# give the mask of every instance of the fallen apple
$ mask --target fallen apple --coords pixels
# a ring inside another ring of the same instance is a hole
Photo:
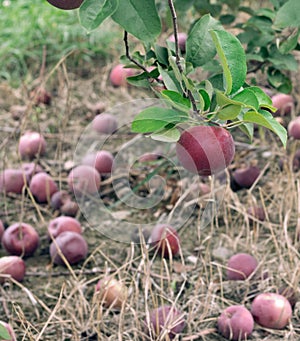
[[[294,106],[294,100],[292,96],[288,94],[280,93],[279,93],[272,96],[272,104],[277,110],[275,114],[276,115],[285,115],[289,114]]]
[[[114,133],[117,129],[118,127],[118,123],[116,117],[111,114],[105,113],[101,113],[103,114],[96,115],[93,120],[92,123],[92,129],[101,134],[110,134]]]
[[[61,265],[65,265],[65,262],[63,258],[60,254],[60,251],[64,257],[69,264],[75,264],[86,258],[88,251],[88,247],[87,243],[81,234],[71,231],[66,231],[59,234],[51,244],[50,247],[50,255],[52,260],[54,264]]]
[[[0,258],[0,283],[6,282],[4,281],[8,280],[7,275],[11,276],[12,278],[19,282],[21,282],[24,278],[26,270],[26,266],[24,260],[18,256],[5,256]]]
[[[114,159],[113,155],[109,152],[104,150],[102,150],[95,153],[88,154],[83,158],[81,164],[86,165],[93,167],[101,174],[106,174],[111,173],[113,165]]]
[[[176,151],[178,159],[181,165],[189,171],[204,176],[215,174],[225,169],[233,160],[235,153],[235,145],[231,134],[225,129],[221,127],[211,126],[197,126],[186,129],[181,135],[179,140],[176,145]]]
[[[217,321],[217,325],[219,333],[224,337],[229,340],[237,341],[248,340],[248,338],[252,333],[254,326],[254,321],[252,315],[247,308],[241,305],[234,305],[229,307],[228,307],[222,312]]]
[[[95,288],[97,296],[101,302],[106,308],[110,308],[121,309],[127,298],[127,288],[122,282],[115,279],[115,278],[108,277],[106,278],[100,279],[97,283]]]
[[[48,227],[48,234],[54,238],[55,238],[60,234],[63,232],[68,231],[72,231],[77,233],[82,234],[82,228],[80,223],[77,219],[70,217],[63,216],[59,216],[59,217],[53,219],[49,222]]]
[[[256,269],[258,265],[257,261],[252,255],[245,253],[238,253],[234,255],[228,260],[227,269],[227,279],[230,280],[244,280],[248,278]]]
[[[46,142],[44,138],[40,133],[31,131],[27,131],[20,137],[18,150],[19,148],[19,153],[22,158],[26,158],[33,159],[34,157],[44,155],[46,150]]]
[[[30,182],[30,186],[29,187],[32,194],[39,203],[42,203],[51,202],[51,198],[54,193],[58,191],[58,189],[57,185],[51,176],[46,173],[42,172],[38,173],[33,176]]]
[[[261,293],[255,297],[252,303],[251,312],[256,323],[264,327],[274,329],[282,329],[286,327],[290,320],[292,316],[292,308],[287,298],[279,294],[273,293]]]
[[[8,227],[4,232],[2,238],[2,245],[6,250],[9,254],[14,255],[21,256],[21,255],[25,257],[33,255],[39,245],[39,236],[35,228],[30,225],[26,223],[15,223]]]
[[[296,117],[296,118],[290,121],[288,125],[288,134],[289,136],[294,138],[295,140],[299,140],[300,138],[300,117]]]
[[[167,258],[171,256],[171,255],[174,256],[178,254],[180,249],[180,244],[179,237],[177,232],[172,226],[165,224],[159,224],[155,226],[151,232],[150,241],[151,239],[151,245],[152,245],[157,249],[159,254],[163,257]]]
[[[6,169],[0,173],[0,192],[7,193],[22,194],[26,181],[26,177],[24,173],[21,169]]]
[[[100,187],[101,181],[100,175],[95,168],[90,166],[84,165],[79,165],[72,169],[68,176],[68,184],[71,191],[77,196],[88,195],[92,195],[97,194]]]
[[[247,167],[239,168],[234,171],[232,175],[231,180],[230,186],[233,191],[237,191],[241,189],[248,189],[252,186],[259,176],[260,174],[260,169],[256,166],[249,166]]]

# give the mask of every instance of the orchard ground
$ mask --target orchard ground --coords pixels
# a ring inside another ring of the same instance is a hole
[[[190,218],[180,228],[181,251],[173,260],[162,259],[143,245],[132,243],[122,243],[101,233],[90,225],[88,218],[79,213],[77,217],[82,224],[90,252],[86,260],[76,265],[66,267],[53,265],[49,255],[48,222],[58,214],[48,205],[37,205],[33,199],[25,195],[1,195],[0,206],[0,218],[9,225],[20,220],[32,224],[39,232],[41,243],[35,255],[26,259],[27,272],[22,284],[10,280],[1,287],[1,319],[11,323],[19,340],[143,340],[143,322],[148,310],[161,304],[175,304],[184,314],[187,322],[181,340],[225,340],[216,331],[217,318],[228,305],[243,304],[249,309],[256,294],[263,292],[277,292],[282,285],[292,286],[299,293],[300,243],[295,236],[300,203],[299,171],[294,171],[292,165],[292,155],[300,146],[300,142],[289,140],[287,150],[283,149],[275,136],[264,130],[258,130],[251,146],[235,131],[236,157],[222,179],[204,179],[218,199],[219,208],[204,227],[202,218],[203,210],[213,199],[210,193],[190,201],[197,204]],[[61,189],[67,189],[67,176],[74,163],[74,149],[85,128],[95,116],[90,104],[102,101],[108,111],[120,104],[153,97],[152,92],[133,88],[113,88],[109,82],[109,73],[116,60],[100,68],[90,64],[83,73],[76,72],[62,62],[55,70],[46,85],[52,96],[52,106],[33,106],[25,87],[13,88],[4,82],[0,85],[1,169],[21,165],[17,153],[17,146],[20,135],[28,129],[37,130],[43,133],[47,142],[47,153],[37,162],[54,177]],[[111,187],[112,178],[104,177],[100,191],[105,204],[120,204],[115,212],[121,228],[125,221],[139,222],[141,226],[149,222],[157,221],[164,222],[179,198],[176,193],[182,191],[180,197],[189,196],[190,187],[181,187],[176,174],[168,167],[162,167],[159,174],[165,178],[164,197],[155,207],[144,210],[135,210],[120,203]],[[107,274],[111,274],[125,283],[129,291],[128,300],[120,312],[102,307],[95,295],[96,282]],[[259,269],[256,274],[245,281],[226,281],[226,264],[230,256],[239,252],[251,253],[259,261]],[[284,330],[271,330],[256,326],[250,340],[300,340],[300,306],[297,302],[291,322]],[[234,192],[229,188],[229,173],[244,164],[256,164],[261,170],[260,177],[251,189]],[[136,188],[138,195],[145,196],[149,191],[143,180],[153,171],[153,164],[137,169],[133,168],[128,175],[132,188]],[[125,143],[135,138],[130,134],[119,134],[112,138],[107,148],[115,155]],[[251,223],[246,211],[252,205],[264,206],[267,221]],[[300,79],[291,74],[294,86],[293,94],[298,105],[291,116],[300,114]],[[11,114],[10,107],[17,104],[26,105],[28,109],[19,118]],[[249,82],[253,78],[261,80],[261,85],[265,85],[264,76],[249,74]],[[286,159],[283,170],[279,167],[279,159]],[[292,116],[283,117],[287,124]],[[0,256],[7,255],[1,247]],[[158,160],[155,167],[162,164]]]

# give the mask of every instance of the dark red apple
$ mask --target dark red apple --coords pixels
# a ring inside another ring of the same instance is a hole
[[[55,238],[60,234],[65,231],[72,231],[77,233],[82,234],[82,228],[80,223],[77,219],[70,217],[60,216],[50,221],[48,225],[48,234]]]
[[[150,323],[149,327],[145,319],[144,324],[145,324],[149,334],[155,337],[155,340],[158,339],[162,340],[173,339],[182,332],[185,327],[186,323],[184,316],[178,309],[172,306],[168,305],[164,305],[150,311],[149,317]]]
[[[26,257],[33,255],[38,247],[39,243],[39,236],[35,228],[28,224],[24,223],[15,223],[7,228],[4,232],[2,239],[2,245],[6,250],[9,254],[14,255],[21,256],[21,255]]]
[[[288,132],[289,136],[290,136],[297,140],[300,139],[300,117],[298,117],[294,119],[288,124]]]
[[[60,9],[67,10],[72,10],[78,8],[79,8],[83,1],[84,0],[46,0],[52,5]]]
[[[93,195],[97,193],[100,187],[101,179],[100,175],[95,168],[85,165],[79,165],[71,170],[68,176],[68,182],[69,188],[73,191],[75,195],[81,196],[85,194]]]
[[[173,257],[179,253],[180,245],[179,237],[177,232],[172,226],[165,224],[159,224],[154,227],[151,233],[151,238],[150,236],[151,243],[158,251],[162,256],[167,258],[170,256],[170,252],[171,253]]]
[[[266,217],[266,214],[264,208],[261,206],[252,206],[247,209],[247,213],[249,216],[249,220],[252,224],[253,222],[253,218],[254,218],[260,221],[265,221]]]
[[[110,134],[114,133],[117,129],[118,127],[118,123],[116,117],[110,114],[106,113],[103,113],[96,116],[95,117],[92,122],[92,128],[97,132],[103,134]]]
[[[14,279],[19,282],[21,282],[24,278],[26,270],[26,266],[24,260],[18,256],[5,256],[0,258],[0,279],[0,283],[6,282],[7,278],[6,276],[1,276],[2,275],[9,275]]]
[[[58,189],[57,185],[50,175],[46,173],[42,172],[43,173],[38,173],[33,176],[30,183],[30,187],[29,187],[32,194],[39,203],[44,203],[48,202],[50,203],[51,198],[54,193],[58,191]]]
[[[287,298],[279,294],[273,293],[261,293],[253,300],[251,308],[251,312],[254,318],[255,322],[264,327],[274,329],[282,329],[286,327],[290,320],[292,316],[292,308]]]
[[[0,173],[0,192],[9,193],[21,194],[25,185],[26,180],[26,177],[24,173],[21,169],[5,169],[4,171]]]
[[[66,216],[75,217],[77,214],[79,210],[79,205],[75,202],[71,200],[69,200],[62,205],[60,209],[61,214],[65,215]]]
[[[233,255],[229,260],[227,266],[227,279],[230,280],[244,280],[250,276],[256,269],[258,265],[258,263],[256,259],[251,255],[246,253],[240,253]]]
[[[39,104],[49,105],[51,104],[52,96],[44,87],[38,87],[31,92],[31,97],[33,100],[35,105],[41,105]]]
[[[75,264],[86,258],[88,251],[88,247],[87,243],[81,234],[71,231],[65,231],[58,235],[56,239],[51,243],[50,248],[50,252],[51,258],[54,264],[65,265],[63,258],[59,253],[59,249],[69,264]]]
[[[117,309],[121,309],[127,297],[127,288],[122,282],[110,277],[105,278],[101,279],[97,282],[95,289],[98,297],[101,301],[101,302],[105,307],[109,308],[109,307]]]
[[[61,208],[66,202],[71,200],[71,196],[70,195],[67,191],[63,190],[62,190],[55,192],[51,197],[50,203],[52,208],[55,210],[60,210]]]
[[[46,142],[44,138],[40,133],[31,131],[27,131],[20,137],[19,144],[19,153],[22,158],[27,158],[31,159],[35,157],[36,156],[45,154],[46,148]]]
[[[217,324],[219,333],[224,337],[229,340],[237,341],[248,340],[248,338],[252,333],[254,326],[254,321],[252,316],[248,309],[243,306],[239,305],[232,305],[234,306],[227,307],[221,314],[218,319]]]
[[[192,173],[198,173],[199,175],[206,176],[218,173],[226,168],[233,160],[235,153],[235,145],[231,134],[225,129],[221,127],[211,126],[197,126],[186,129],[182,134],[176,145],[176,151],[178,159],[182,166]]]
[[[251,188],[251,187],[260,175],[260,169],[256,166],[248,166],[250,167],[239,168],[234,171],[232,175],[231,182],[231,190],[236,191],[244,188],[247,189]]]
[[[278,291],[279,294],[287,298],[287,299],[291,305],[292,309],[294,308],[299,299],[299,296],[297,292],[293,287],[285,285],[284,285],[280,287]]]
[[[90,166],[95,168],[100,174],[104,174],[111,173],[114,160],[114,159],[113,155],[109,152],[104,150],[102,150],[95,153],[87,154],[82,160],[82,164]]]
[[[124,65],[120,64],[117,65],[112,68],[109,78],[112,85],[116,87],[125,86],[128,84],[127,81],[127,77],[133,76],[135,73],[135,71],[133,69],[124,67]]]

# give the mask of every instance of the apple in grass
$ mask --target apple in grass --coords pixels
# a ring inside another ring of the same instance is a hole
[[[218,126],[206,126],[196,126],[189,128],[182,133],[179,140],[176,145],[176,151],[177,157],[181,165],[190,172],[204,176],[216,174],[228,167],[235,155],[235,147],[233,138],[229,131],[222,127]]]
[[[146,318],[144,322],[145,328],[147,333],[152,336],[156,339],[161,339],[165,340],[170,339],[170,340],[174,339],[177,335],[181,333],[185,327],[186,323],[184,316],[184,314],[179,311],[176,307],[169,305],[162,305],[162,306],[155,308],[149,312],[149,319],[150,324],[149,326]]]
[[[289,136],[294,138],[295,140],[299,140],[300,138],[300,117],[296,117],[296,118],[289,122],[288,127],[288,134]]]
[[[63,216],[59,216],[59,217],[53,219],[49,222],[48,227],[48,234],[54,238],[55,238],[60,234],[65,231],[72,231],[77,233],[82,234],[82,228],[80,223],[77,219],[70,217]]]
[[[233,191],[237,191],[243,189],[248,189],[252,186],[259,176],[260,174],[260,169],[256,166],[247,166],[249,167],[244,167],[236,169],[233,173],[231,177],[231,181],[230,186]]]
[[[51,258],[54,264],[61,265],[65,265],[64,257],[65,259],[68,263],[72,265],[77,263],[86,258],[88,251],[88,246],[86,241],[81,234],[73,231],[64,231],[57,236],[53,241],[50,246],[50,250],[49,250]],[[59,254],[62,253],[63,257]]]
[[[96,115],[93,120],[92,122],[92,126],[93,130],[101,134],[110,134],[114,133],[117,129],[118,127],[118,123],[116,117],[111,114],[105,113],[101,113],[103,114]]]
[[[26,158],[33,159],[34,157],[44,155],[46,150],[46,142],[43,136],[38,132],[30,131],[26,131],[20,138],[18,147],[20,156],[24,159]]]
[[[251,313],[256,323],[264,327],[274,329],[282,329],[286,327],[290,320],[292,316],[292,307],[287,298],[282,295],[274,293],[262,293],[257,295],[253,301],[251,307]]]
[[[5,256],[0,258],[0,283],[6,282],[7,278],[7,277],[1,275],[8,275],[10,276],[17,281],[20,282],[24,279],[26,268],[24,260],[21,257],[12,255],[13,256]]]
[[[178,234],[176,230],[171,226],[167,224],[158,224],[152,229],[150,237],[152,247],[153,245],[157,249],[159,254],[163,257],[168,258],[171,256],[175,256],[179,253],[180,247],[180,243]]]
[[[222,312],[217,321],[218,332],[224,337],[229,340],[237,341],[248,340],[248,338],[252,333],[254,326],[254,320],[252,315],[249,310],[245,307],[241,305],[234,305],[229,307],[228,307]]]
[[[111,173],[113,165],[114,159],[113,155],[109,152],[104,150],[102,150],[95,153],[87,154],[82,160],[82,164],[87,165],[93,167],[101,174],[106,174]]]
[[[49,202],[50,204],[51,197],[54,193],[58,191],[58,189],[57,185],[53,179],[49,174],[42,172],[38,173],[33,176],[30,182],[30,186],[29,187],[32,194],[39,203],[44,203]]]
[[[121,309],[123,305],[127,298],[127,288],[122,282],[111,277],[105,277],[107,278],[100,279],[97,283],[95,288],[96,294],[99,299],[103,305],[107,308]]]
[[[228,260],[227,269],[227,279],[230,280],[244,280],[248,278],[256,269],[258,265],[258,263],[256,259],[251,255],[246,253],[238,253],[234,255]]]
[[[275,114],[276,115],[286,115],[291,113],[293,106],[294,108],[295,102],[294,104],[294,99],[291,95],[282,93],[279,93],[272,96],[272,104],[277,110]]]
[[[93,195],[97,194],[101,183],[101,179],[100,175],[97,170],[93,167],[86,165],[79,165],[72,169],[68,176],[68,184],[70,189],[76,196]]]
[[[0,192],[7,193],[22,194],[22,192],[26,182],[26,176],[23,171],[24,170],[18,169],[6,169],[0,173]]]
[[[35,228],[29,224],[25,223],[15,223],[8,227],[4,232],[2,238],[2,245],[7,252],[12,255],[23,256],[25,257],[33,255],[38,247],[39,243],[39,236]]]

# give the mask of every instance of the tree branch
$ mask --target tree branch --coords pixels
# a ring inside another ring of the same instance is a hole
[[[143,71],[148,72],[148,71],[143,65],[133,58],[131,56],[129,51],[128,36],[128,32],[126,31],[124,31],[124,38],[123,38],[125,45],[126,57],[133,63],[143,70]]]

